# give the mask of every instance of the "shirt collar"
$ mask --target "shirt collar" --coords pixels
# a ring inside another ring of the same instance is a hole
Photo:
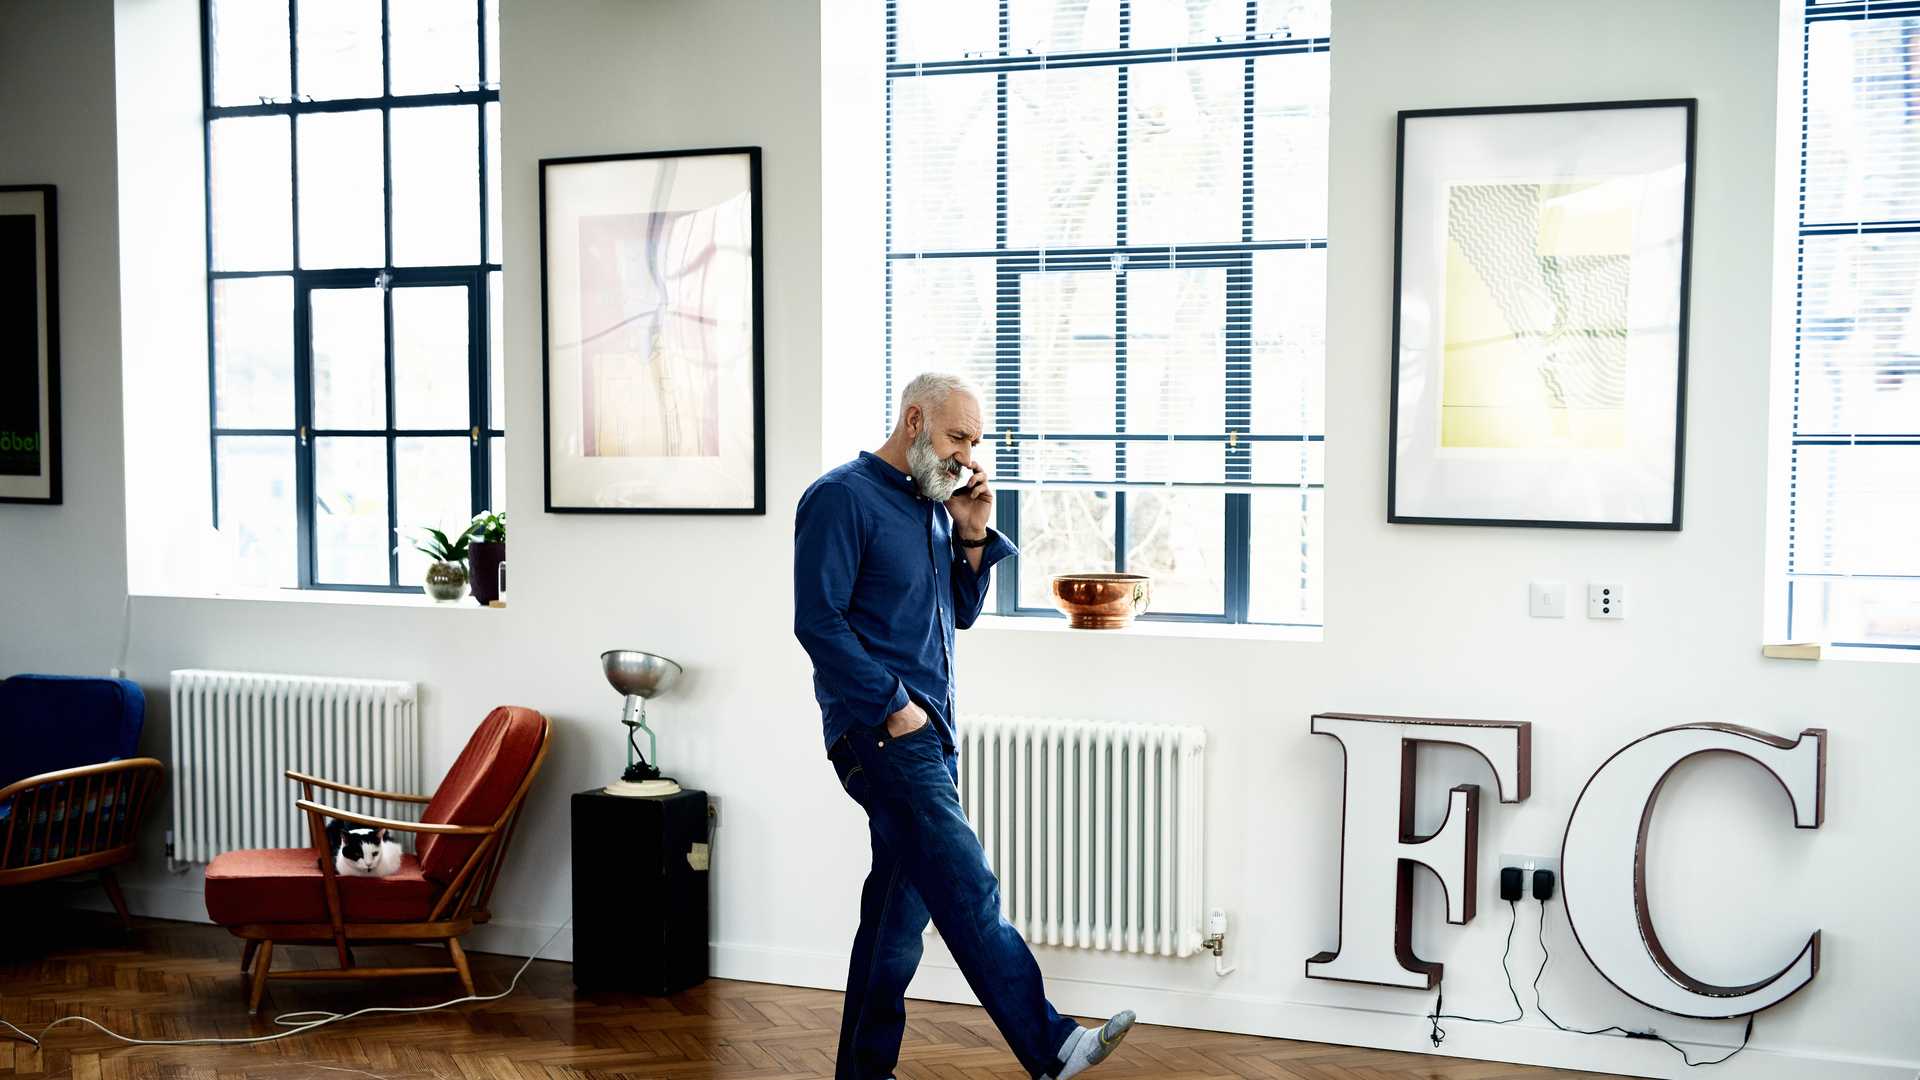
[[[909,474],[903,473],[874,453],[862,450],[859,458],[873,473],[886,479],[894,486],[913,496],[917,495],[913,479]]]

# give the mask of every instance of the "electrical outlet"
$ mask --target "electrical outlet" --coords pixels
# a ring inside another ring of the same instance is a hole
[[[1566,585],[1562,583],[1551,583],[1535,582],[1530,584],[1530,615],[1534,617],[1547,617],[1560,618],[1566,616]]]
[[[1542,869],[1552,871],[1557,882],[1560,876],[1560,861],[1559,857],[1531,855],[1501,854],[1499,858],[1499,868],[1518,867],[1523,871],[1523,895],[1531,895],[1532,876],[1533,870]]]
[[[1620,619],[1625,618],[1624,597],[1624,585],[1618,582],[1601,582],[1589,584],[1588,597],[1589,603],[1588,614],[1589,618],[1601,618]]]

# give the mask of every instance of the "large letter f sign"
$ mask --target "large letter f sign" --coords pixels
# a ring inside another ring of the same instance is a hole
[[[1474,917],[1479,793],[1477,784],[1451,788],[1447,816],[1439,832],[1423,838],[1414,834],[1416,754],[1420,742],[1454,743],[1476,750],[1493,767],[1502,803],[1527,799],[1530,785],[1530,725],[1525,722],[1462,721],[1346,714],[1316,714],[1310,730],[1340,741],[1345,757],[1345,779],[1339,936],[1337,948],[1307,960],[1306,976],[1430,990],[1441,981],[1443,965],[1414,957],[1411,946],[1412,883],[1416,863],[1432,870],[1445,890],[1448,922],[1465,923]]]

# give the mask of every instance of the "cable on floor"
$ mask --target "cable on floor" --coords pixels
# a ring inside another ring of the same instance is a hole
[[[263,1036],[244,1038],[213,1038],[170,1040],[147,1040],[121,1035],[89,1018],[78,1016],[62,1017],[46,1025],[37,1038],[8,1022],[0,1020],[0,1025],[19,1033],[20,1037],[38,1047],[50,1029],[72,1021],[89,1024],[109,1036],[129,1044],[154,1045],[244,1044],[267,1042],[305,1033],[320,1027],[375,1013],[424,1013],[470,1002],[489,1002],[508,996],[516,989],[519,980],[537,956],[547,948],[572,921],[570,916],[552,935],[525,960],[504,991],[491,995],[469,995],[433,1005],[417,1007],[368,1007],[344,1015],[315,1009],[282,1014],[271,1019],[273,1024],[287,1026],[289,1030]]]
[[[1436,1000],[1433,1011],[1428,1017],[1432,1026],[1430,1038],[1436,1049],[1444,1040],[1447,1033],[1440,1025],[1439,1020],[1448,1019],[1500,1025],[1516,1022],[1524,1017],[1524,1009],[1519,1000],[1508,961],[1517,924],[1517,902],[1508,900],[1510,908],[1510,924],[1502,964],[1510,994],[1516,1007],[1516,1017],[1501,1019],[1480,1018],[1442,1013],[1444,989],[1443,984],[1436,989]]]
[[[1680,1054],[1684,1064],[1690,1067],[1719,1064],[1728,1060],[1748,1046],[1754,1025],[1755,1014],[1748,1014],[1743,1037],[1739,1045],[1719,1059],[1694,1061],[1683,1047],[1650,1031],[1634,1031],[1615,1025],[1592,1030],[1573,1028],[1563,1025],[1546,1012],[1541,1001],[1539,983],[1550,958],[1544,939],[1544,929],[1547,904],[1543,901],[1541,908],[1538,939],[1542,954],[1542,960],[1533,983],[1537,1011],[1559,1031],[1587,1035],[1605,1035],[1615,1033],[1626,1038],[1661,1042]]]

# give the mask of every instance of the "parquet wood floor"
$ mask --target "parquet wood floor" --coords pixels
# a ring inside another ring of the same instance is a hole
[[[0,1076],[114,1080],[532,1080],[808,1080],[832,1077],[840,1013],[837,992],[718,980],[668,999],[578,991],[564,962],[536,961],[514,994],[499,1001],[422,1014],[365,1017],[274,1042],[237,1046],[129,1046],[80,1024],[55,1028],[41,1048],[0,1036]],[[308,1008],[345,1012],[372,1004],[425,1006],[459,994],[452,977],[365,984],[275,982],[258,1020],[247,1017],[239,962],[241,943],[219,928],[148,920],[124,936],[110,917],[42,909],[31,916],[15,911],[0,928],[0,1018],[36,1033],[53,1018],[77,1013],[143,1039],[270,1035],[272,1015]],[[1109,1060],[1086,1075],[1092,1080],[1584,1080],[1593,1074],[1141,1025]],[[912,1001],[899,1080],[1027,1080],[997,1032],[979,1007]],[[503,989],[521,959],[475,953],[474,977],[482,995]],[[293,947],[276,954],[276,967],[332,967],[330,952]],[[361,962],[401,961],[415,946],[357,950]]]

